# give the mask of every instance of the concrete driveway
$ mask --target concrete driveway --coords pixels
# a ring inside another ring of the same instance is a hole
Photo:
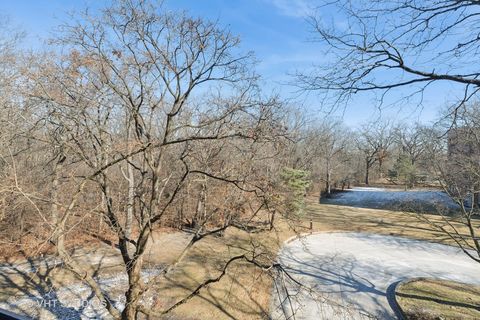
[[[305,286],[301,287],[286,276],[279,278],[275,289],[279,294],[274,302],[273,318],[282,318],[294,315],[294,319],[398,319],[390,296],[396,283],[401,280],[413,277],[432,277],[480,285],[480,264],[474,262],[456,248],[449,246],[399,237],[360,233],[324,233],[312,235],[286,243],[278,258],[294,280]],[[286,290],[291,298],[287,299]]]

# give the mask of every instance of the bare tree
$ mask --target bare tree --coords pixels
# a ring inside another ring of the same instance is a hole
[[[312,130],[308,132],[305,142],[306,146],[307,154],[311,154],[311,167],[309,170],[313,172],[320,171],[317,175],[319,180],[325,184],[325,196],[330,198],[334,182],[334,178],[338,174],[337,170],[343,162],[347,161],[348,157],[346,153],[346,148],[348,144],[348,139],[347,130],[340,121],[332,121],[329,119],[321,123]]]
[[[476,262],[480,262],[480,244],[478,236],[479,228],[476,219],[480,213],[478,204],[480,187],[480,152],[479,109],[477,104],[458,107],[454,115],[451,111],[447,112],[448,116],[442,120],[446,128],[433,130],[436,134],[432,138],[431,146],[427,150],[431,163],[435,167],[437,178],[443,189],[457,205],[458,209],[455,213],[455,225],[442,209],[437,211],[443,216],[444,224],[434,223],[425,217],[421,217],[430,223],[449,237],[471,258]],[[460,232],[458,225],[466,227],[467,232]],[[447,127],[449,130],[445,134]]]
[[[22,97],[18,95],[18,87],[22,84],[23,80],[21,76],[20,68],[22,59],[22,53],[18,51],[19,45],[23,37],[23,33],[13,26],[9,18],[2,15],[0,23],[0,174],[1,178],[0,187],[1,193],[0,200],[2,209],[0,213],[0,222],[3,236],[6,246],[14,247],[27,233],[26,231],[29,227],[31,223],[28,218],[24,207],[25,203],[18,204],[18,211],[14,212],[6,209],[12,202],[16,195],[12,194],[11,185],[12,181],[9,175],[9,160],[14,156],[24,157],[30,147],[25,141],[19,139],[28,126],[25,119],[29,111],[25,108],[19,107],[19,103]]]
[[[365,167],[365,184],[369,186],[370,178],[370,170],[376,162],[378,164],[381,179],[383,176],[383,165],[389,153],[389,149],[393,141],[393,136],[391,132],[390,124],[387,122],[381,123],[380,121],[375,123],[368,123],[363,125],[356,138],[356,145],[363,156]]]
[[[428,88],[446,83],[451,86],[453,94],[448,98],[453,99],[450,120],[454,120],[466,103],[475,101],[480,87],[480,71],[470,64],[477,59],[479,50],[478,23],[480,12],[480,2],[464,0],[430,1],[419,1],[409,0],[365,1],[339,0],[326,2],[317,10],[331,10],[340,21],[329,25],[320,15],[311,17],[310,21],[318,41],[323,44],[324,54],[332,58],[318,64],[314,71],[297,74],[303,89],[317,92],[335,106],[344,105],[350,101],[352,95],[364,92],[372,92],[378,99],[379,106],[383,105],[389,93],[393,93],[410,103],[416,98],[416,107],[421,106]],[[439,225],[439,228],[454,239],[463,248],[478,250],[477,240],[470,218],[475,212],[474,207],[468,212],[464,211],[463,200],[466,193],[475,198],[475,181],[453,188],[466,191],[452,193],[452,187],[457,179],[448,178],[454,176],[465,182],[465,177],[474,177],[473,172],[468,173],[474,166],[472,160],[454,167],[443,152],[445,141],[437,134],[436,140],[442,140],[441,144],[431,141],[427,147],[427,152],[433,151],[437,152],[437,157],[430,156],[445,189],[460,206],[463,220],[471,231],[467,237],[462,237],[451,224],[452,232]],[[365,151],[366,171],[377,160],[375,148],[361,148]],[[469,144],[470,134],[459,135],[460,146],[465,143]],[[454,136],[465,129],[457,128]],[[449,127],[455,127],[455,122],[450,122]],[[464,251],[472,257],[468,250]],[[447,218],[444,223],[449,224]]]
[[[271,225],[274,184],[273,179],[278,173],[266,168],[275,160],[275,152],[287,131],[277,113],[282,107],[275,97],[264,97],[257,85],[257,76],[251,68],[254,62],[251,53],[242,54],[239,48],[239,39],[214,23],[167,11],[147,1],[117,1],[99,14],[85,13],[60,27],[61,37],[53,42],[60,48],[40,59],[31,60],[32,66],[25,71],[28,103],[34,107],[28,141],[35,141],[40,148],[44,167],[50,170],[45,190],[18,179],[17,157],[12,156],[8,163],[14,182],[8,189],[21,196],[39,213],[46,236],[43,245],[53,244],[66,267],[86,283],[115,319],[137,319],[140,314],[156,317],[166,314],[188,301],[209,285],[221,280],[230,265],[239,261],[250,263],[266,271],[274,272],[279,266],[257,249],[231,257],[225,262],[218,277],[207,279],[183,298],[162,310],[155,310],[142,302],[147,294],[151,294],[156,281],[176,269],[194,244],[211,235],[220,234],[230,227],[250,231],[260,231]],[[73,259],[68,249],[76,231],[86,226],[93,219],[104,222],[116,239],[128,280],[123,311],[110,301],[92,273]],[[163,224],[184,228],[188,220],[192,238],[173,264],[161,270],[154,279],[146,280],[141,276],[148,242],[157,226]],[[194,193],[192,198],[181,196],[189,192]],[[183,211],[178,208],[195,208]]]
[[[394,130],[394,135],[395,143],[397,143],[401,149],[401,152],[407,154],[409,160],[412,165],[415,165],[418,161],[425,153],[425,145],[427,141],[425,139],[424,127],[419,124],[413,125],[415,126],[401,125],[397,126]]]
[[[398,124],[393,131],[395,152],[397,158],[392,170],[388,171],[389,179],[394,183],[400,179],[405,185],[405,189],[414,187],[417,182],[425,180],[426,178],[425,174],[428,173],[428,166],[425,162],[427,161],[426,153],[426,149],[428,141],[428,135],[427,137],[428,127],[418,124],[411,126],[407,124]]]
[[[472,98],[478,91],[480,83],[479,77],[480,71],[471,66],[471,62],[478,56],[479,43],[477,24],[479,17],[480,5],[478,1],[460,0],[438,1],[434,0],[422,1],[407,0],[367,1],[338,0],[325,2],[317,11],[331,10],[341,22],[329,24],[327,20],[314,15],[310,20],[318,40],[324,45],[325,53],[332,57],[311,72],[299,74],[303,89],[316,91],[332,99],[337,105],[348,101],[353,94],[371,91],[376,92],[381,105],[386,94],[398,88],[403,88],[403,98],[417,97],[417,103],[421,105],[425,89],[441,82],[449,82],[456,89],[460,98],[454,103],[458,106]]]

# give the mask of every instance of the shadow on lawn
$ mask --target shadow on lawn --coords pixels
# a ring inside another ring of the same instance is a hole
[[[399,297],[413,299],[418,300],[422,300],[437,303],[443,305],[452,306],[457,307],[474,309],[475,310],[480,311],[480,307],[479,305],[450,301],[443,299],[426,296],[414,294],[399,293],[395,294]]]
[[[221,314],[229,319],[239,319],[249,318],[269,319],[269,309],[259,299],[265,298],[269,299],[269,294],[262,297],[261,288],[269,287],[260,284],[265,281],[270,281],[267,273],[243,262],[239,261],[228,267],[226,274],[219,283],[209,285],[201,289],[199,293],[191,298],[197,301],[189,301],[184,305],[166,316],[167,319],[185,319],[216,318]],[[216,277],[220,274],[227,259],[226,256],[213,258],[201,252],[191,252],[188,257],[188,264],[176,269],[155,285],[155,292],[161,292],[165,293],[157,297],[154,308],[160,310],[165,310],[190,294],[199,284],[207,279]],[[209,305],[214,306],[218,313],[212,314]],[[235,248],[240,251],[244,248]]]
[[[314,198],[309,197],[306,212],[306,218],[312,221],[315,226],[320,227],[320,230],[327,230],[365,232],[370,232],[391,235],[405,236],[418,239],[433,241],[446,244],[455,244],[448,235],[430,224],[420,219],[417,213],[387,211],[383,210],[335,205],[325,204],[318,204]],[[452,225],[456,227],[460,237],[469,238],[468,231],[463,224],[451,220]],[[445,227],[446,223],[439,217],[432,216],[430,220]]]

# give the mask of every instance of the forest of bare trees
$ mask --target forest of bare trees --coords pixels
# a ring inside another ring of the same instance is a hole
[[[58,27],[56,34],[42,50],[32,52],[21,49],[22,33],[0,26],[0,251],[5,257],[21,252],[30,257],[46,254],[58,255],[63,266],[88,286],[114,319],[158,318],[171,312],[223,277],[233,264],[239,262],[249,264],[273,277],[284,271],[274,256],[253,245],[222,262],[219,275],[207,279],[174,303],[157,308],[146,305],[143,299],[155,289],[155,282],[173,272],[196,244],[210,237],[222,237],[226,229],[238,229],[251,234],[271,231],[280,217],[294,223],[298,217],[306,214],[305,198],[312,194],[320,202],[354,186],[389,186],[403,189],[428,188],[442,189],[461,207],[460,220],[470,231],[466,236],[453,227],[436,226],[455,241],[473,259],[480,262],[480,245],[474,220],[478,212],[480,188],[480,110],[474,98],[480,85],[476,71],[464,71],[464,61],[459,61],[457,70],[423,62],[417,67],[412,65],[411,57],[476,18],[466,7],[479,5],[477,1],[456,1],[434,2],[428,7],[416,6],[414,0],[402,5],[394,1],[335,1],[329,4],[340,8],[349,18],[349,27],[342,34],[323,25],[317,17],[309,18],[319,39],[341,54],[333,64],[318,66],[313,73],[302,73],[297,76],[301,89],[318,93],[338,107],[347,103],[355,93],[366,91],[380,92],[379,105],[392,89],[413,85],[407,99],[420,96],[435,81],[450,81],[461,87],[463,96],[431,123],[408,123],[385,119],[348,127],[341,118],[307,119],[298,105],[261,89],[261,78],[255,69],[255,56],[240,45],[240,38],[218,23],[167,10],[155,2],[121,0],[98,12],[84,11]],[[112,303],[91,271],[72,258],[71,248],[98,241],[111,243],[118,248],[128,281],[123,310]],[[154,232],[162,232],[163,227],[190,233],[191,239],[170,265],[148,282],[142,278],[148,244]],[[475,55],[479,37],[467,35],[441,53],[437,58]],[[412,20],[403,24],[387,23],[384,31],[370,29],[384,12],[408,16]],[[440,30],[431,27],[433,21],[449,14],[458,16],[445,18],[448,23]],[[384,74],[399,71],[405,76],[402,80]]]
[[[86,282],[114,318],[135,319],[140,312],[150,316],[153,311],[141,306],[140,301],[151,285],[140,278],[146,246],[152,232],[158,225],[192,229],[195,235],[176,261],[181,260],[191,246],[205,237],[220,233],[227,228],[263,228],[267,226],[274,206],[272,196],[280,164],[273,159],[285,147],[288,124],[279,119],[284,106],[274,97],[265,96],[258,87],[250,53],[243,54],[238,48],[239,39],[216,24],[182,15],[161,12],[161,8],[143,1],[122,1],[96,15],[85,12],[82,21],[59,26],[61,36],[52,41],[52,48],[39,56],[27,54],[11,56],[13,48],[7,40],[3,45],[2,61],[9,66],[2,69],[2,115],[2,223],[4,250],[16,251],[19,246],[30,246],[34,255],[53,249],[69,269]],[[118,245],[128,276],[125,308],[119,311],[105,296],[91,274],[70,256],[68,248],[89,234],[109,238]],[[256,256],[243,254],[230,259],[226,264],[242,259],[267,269],[270,265],[256,261]],[[193,293],[160,313],[167,313],[197,293]],[[176,268],[173,263],[161,276]],[[17,64],[6,61],[15,58]]]

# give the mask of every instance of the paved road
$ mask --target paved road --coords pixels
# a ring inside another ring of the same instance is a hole
[[[293,277],[311,290],[301,289],[286,277],[277,281],[277,287],[284,299],[284,292],[279,284],[286,283],[286,287],[292,298],[283,302],[275,301],[274,318],[281,318],[282,311],[291,316],[291,311],[295,310],[295,319],[397,319],[387,296],[392,291],[394,283],[410,277],[432,277],[480,285],[480,266],[456,248],[444,245],[398,237],[361,233],[323,233],[312,235],[287,243],[280,254],[280,261]]]

